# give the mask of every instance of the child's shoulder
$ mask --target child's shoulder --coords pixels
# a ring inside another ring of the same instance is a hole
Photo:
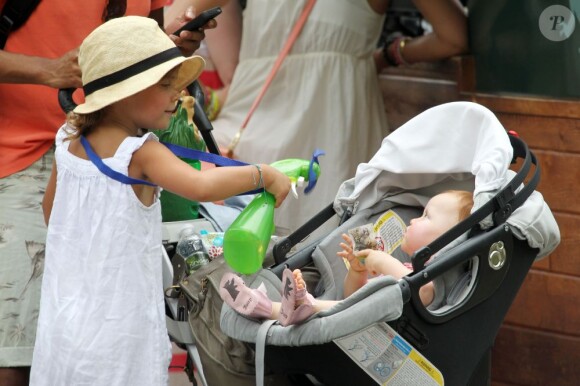
[[[76,129],[68,123],[64,123],[57,131],[55,139],[55,142],[56,146],[60,146],[64,141],[72,138],[76,133]]]
[[[127,137],[120,146],[119,150],[126,153],[131,154],[143,148],[147,149],[148,148],[154,147],[160,145],[158,137],[154,133],[148,132],[141,136],[137,137]]]

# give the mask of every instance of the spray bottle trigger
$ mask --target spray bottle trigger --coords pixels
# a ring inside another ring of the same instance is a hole
[[[291,184],[291,191],[294,197],[297,199],[299,198],[296,188],[296,182],[292,181]]]

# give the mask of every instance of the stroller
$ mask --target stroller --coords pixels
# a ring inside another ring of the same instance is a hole
[[[274,321],[261,322],[243,317],[225,304],[222,308],[220,324],[225,335],[255,345],[257,385],[263,384],[263,373],[287,374],[305,384],[344,385],[490,385],[491,349],[500,326],[532,263],[553,251],[560,241],[559,229],[551,212],[536,188],[541,174],[536,157],[515,134],[508,134],[491,111],[472,102],[454,102],[431,108],[412,119],[383,140],[381,148],[369,162],[359,165],[356,176],[342,184],[334,202],[294,233],[278,243],[274,249],[275,266],[244,278],[247,285],[256,288],[263,282],[271,299],[280,301],[281,273],[286,266],[292,269],[314,264],[321,276],[313,295],[321,299],[341,300],[347,267],[336,255],[341,234],[354,227],[376,221],[386,211],[403,224],[420,215],[429,198],[443,191],[453,189],[474,191],[474,205],[471,215],[440,237],[409,257],[394,247],[393,256],[413,264],[413,272],[399,281],[390,276],[377,278],[329,310],[313,315],[301,325],[282,327]],[[330,219],[338,224],[337,228],[321,239],[311,242],[290,257],[285,256],[293,246]],[[435,300],[426,308],[419,299],[419,289],[432,280],[435,286]],[[509,169],[511,164],[518,168],[517,173]]]

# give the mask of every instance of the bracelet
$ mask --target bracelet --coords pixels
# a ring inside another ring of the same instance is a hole
[[[392,44],[394,47],[394,58],[398,65],[409,65],[410,63],[405,60],[402,55],[402,51],[405,46],[407,41],[411,39],[407,37],[398,37]]]
[[[409,63],[403,58],[402,54],[402,50],[405,46],[407,41],[411,39],[409,37],[399,36],[391,42],[386,44],[383,48],[383,56],[390,66],[396,67],[402,65],[409,65]]]
[[[261,166],[258,164],[253,164],[253,166],[255,166],[258,172],[259,177],[258,182],[253,172],[252,174],[253,181],[254,183],[254,187],[258,188],[263,187],[264,187],[263,176]]]
[[[390,50],[391,44],[386,43],[383,47],[382,51],[382,55],[384,59],[388,64],[390,66],[394,67],[398,66],[398,64],[394,59],[390,52]]]

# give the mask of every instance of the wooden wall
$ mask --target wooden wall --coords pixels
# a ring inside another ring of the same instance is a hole
[[[537,155],[542,172],[539,190],[552,210],[560,227],[562,241],[559,247],[549,256],[535,263],[511,308],[497,337],[492,356],[492,386],[525,385],[549,385],[568,386],[580,384],[580,191],[580,101],[534,98],[527,96],[488,95],[477,93],[474,80],[475,67],[471,57],[464,57],[433,65],[417,65],[404,69],[390,69],[381,74],[380,81],[392,130],[428,107],[455,100],[468,100],[482,104],[492,110],[508,130],[515,130]]]

